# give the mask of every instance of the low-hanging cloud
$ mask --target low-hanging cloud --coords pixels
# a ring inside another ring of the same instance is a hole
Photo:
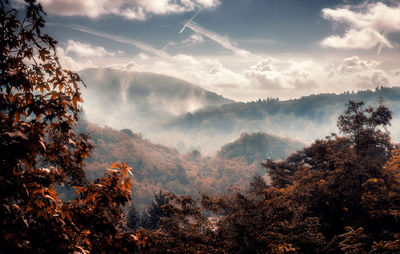
[[[400,2],[389,6],[383,3],[377,3],[367,3],[357,6],[350,6],[350,5],[335,9],[326,8],[322,10],[322,14],[323,18],[330,20],[335,23],[343,23],[346,27],[345,35],[331,35],[321,41],[321,46],[346,49],[370,49],[378,45],[378,55],[383,46],[390,48],[394,48],[394,45],[386,36],[391,33],[400,32]]]
[[[280,94],[285,93],[291,98],[307,95],[314,93],[329,92],[342,92],[348,90],[373,89],[379,86],[391,86],[400,84],[400,79],[389,72],[384,70],[380,66],[380,62],[372,60],[364,60],[357,56],[344,58],[341,62],[335,64],[318,62],[310,59],[294,61],[283,61],[278,59],[272,58],[265,59],[254,65],[245,71],[245,75],[251,80],[252,87],[260,94],[265,94],[268,92],[275,94]]]
[[[379,86],[395,86],[400,84],[400,76],[397,72],[384,69],[379,61],[362,59],[358,56],[348,57],[336,62],[325,62],[312,59],[297,59],[285,60],[280,58],[268,57],[261,60],[250,61],[248,67],[236,72],[218,59],[205,57],[195,57],[183,54],[179,54],[167,60],[153,57],[141,62],[129,70],[144,71],[151,71],[180,78],[201,86],[209,90],[235,100],[246,101],[269,97],[278,97],[283,99],[296,98],[315,93],[333,92],[338,93],[350,90],[373,89]]]
[[[220,0],[178,0],[176,1],[164,0],[99,0],[39,0],[47,12],[51,14],[65,16],[85,16],[91,18],[97,18],[104,15],[113,15],[120,16],[127,19],[145,20],[150,15],[162,15],[176,13],[190,12],[196,9],[214,9],[220,5]]]

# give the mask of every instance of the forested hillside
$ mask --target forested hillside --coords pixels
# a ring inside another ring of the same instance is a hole
[[[400,249],[399,227],[400,195],[400,149],[391,143],[389,134],[384,128],[389,125],[392,116],[391,112],[382,104],[375,108],[367,107],[362,103],[350,101],[345,112],[339,117],[337,123],[342,135],[334,134],[323,139],[314,141],[311,145],[295,153],[283,161],[268,160],[263,164],[273,180],[269,186],[261,177],[254,177],[246,189],[239,191],[230,191],[223,195],[203,195],[198,201],[191,197],[165,193],[157,195],[154,204],[159,204],[159,210],[155,211],[151,205],[143,216],[130,216],[131,225],[139,231],[149,233],[150,244],[145,250],[157,252],[161,249],[167,249],[182,253],[188,252],[229,253],[398,253]],[[144,223],[150,219],[156,222],[158,230],[154,230]],[[212,213],[213,217],[204,217],[204,212]],[[181,241],[175,242],[178,237]]]
[[[245,133],[241,134],[240,138],[231,143],[224,145],[218,153],[217,157],[228,159],[228,160],[238,158],[244,159],[249,164],[256,162],[260,162],[266,159],[266,158],[270,158],[275,160],[280,159],[285,159],[288,155],[293,153],[303,148],[304,144],[287,139],[283,139],[278,137],[259,132],[255,133]]]
[[[371,105],[375,105],[382,100],[394,113],[392,132],[393,138],[400,141],[400,129],[397,127],[400,122],[400,104],[400,87],[386,88],[382,87],[372,91],[368,90],[355,92],[348,92],[337,95],[335,94],[323,94],[307,96],[298,99],[282,101],[278,99],[271,98],[245,103],[239,102],[209,109],[200,110],[194,113],[189,113],[170,122],[167,126],[172,131],[180,131],[193,136],[196,132],[200,135],[211,133],[220,133],[221,136],[235,134],[237,135],[242,132],[248,132],[261,131],[280,136],[295,138],[304,142],[310,142],[317,138],[321,138],[333,132],[337,132],[336,119],[343,111],[348,100],[361,101]]]
[[[245,134],[241,135],[239,139],[221,148],[217,156],[203,156],[197,149],[182,155],[177,150],[163,145],[157,145],[145,139],[139,134],[134,133],[127,128],[120,131],[108,127],[103,128],[82,119],[78,127],[80,132],[90,133],[94,147],[91,157],[86,160],[87,175],[92,179],[102,175],[114,161],[125,162],[133,168],[133,189],[135,194],[133,198],[137,206],[141,208],[150,203],[154,194],[161,190],[181,194],[196,196],[203,192],[214,194],[225,192],[229,187],[244,188],[252,177],[256,175],[263,176],[268,181],[265,169],[260,164],[268,157],[272,159],[283,159],[304,146],[300,143],[268,135],[263,133]]]

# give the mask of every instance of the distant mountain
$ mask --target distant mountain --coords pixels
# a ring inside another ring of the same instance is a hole
[[[188,82],[164,75],[149,73],[123,71],[111,69],[101,69],[86,69],[78,73],[88,88],[82,89],[83,97],[85,101],[84,107],[90,120],[100,124],[112,126],[116,128],[132,128],[136,131],[148,130],[148,126],[154,126],[179,115],[205,108],[219,106],[233,102],[233,101],[199,87]]]
[[[378,88],[374,91],[347,92],[338,95],[334,94],[321,94],[308,96],[293,100],[281,101],[278,99],[271,98],[245,103],[239,102],[212,108],[205,109],[179,117],[169,122],[166,126],[169,130],[184,133],[200,133],[204,137],[207,133],[211,133],[215,136],[237,135],[244,132],[249,132],[260,131],[275,135],[294,138],[305,142],[309,142],[317,138],[322,138],[328,135],[332,132],[337,132],[336,121],[338,116],[343,113],[346,103],[350,100],[359,101],[363,101],[368,105],[375,105],[381,101],[393,111],[394,117],[390,130],[395,141],[400,142],[400,130],[399,126],[400,122],[400,87],[394,87],[392,88]]]
[[[275,160],[278,159],[284,159],[289,155],[305,147],[305,145],[299,142],[294,141],[286,139],[260,132],[254,133],[245,133],[241,134],[240,138],[231,143],[224,145],[216,156],[229,160],[237,158],[246,160],[249,165],[255,162],[260,162],[264,160],[268,157]]]

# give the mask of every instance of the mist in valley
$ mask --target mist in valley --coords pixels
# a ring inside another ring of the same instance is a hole
[[[66,1],[48,0],[0,0],[1,76],[0,103],[1,219],[0,253],[296,253],[400,253],[400,2],[391,0],[351,1],[345,0],[315,1],[171,0]]]
[[[257,101],[249,102],[235,102],[187,82],[167,76],[150,73],[131,72],[108,69],[89,69],[79,72],[87,87],[82,90],[83,96],[85,101],[84,110],[88,120],[101,126],[107,126],[116,129],[130,129],[135,133],[139,133],[151,142],[175,148],[182,154],[197,150],[205,155],[214,156],[222,146],[239,138],[242,133],[262,132],[309,145],[313,140],[322,138],[338,131],[336,124],[337,118],[344,110],[348,100],[363,101],[367,104],[376,105],[381,101],[395,112],[393,123],[391,127],[392,137],[395,141],[400,139],[399,118],[398,114],[400,93],[398,88],[378,88],[374,91],[347,92],[340,94],[324,94],[308,96],[292,100],[281,101],[275,98],[262,98]]]
[[[267,159],[281,160],[311,144],[315,139],[323,139],[333,133],[338,133],[337,119],[344,111],[349,100],[363,101],[368,105],[375,106],[382,102],[394,112],[394,118],[390,127],[394,142],[399,141],[400,88],[390,88],[380,87],[373,90],[368,90],[338,94],[320,94],[282,101],[276,98],[264,98],[250,102],[235,102],[190,83],[168,76],[149,73],[131,72],[108,69],[89,69],[79,72],[87,87],[81,90],[85,100],[83,117],[79,127],[81,132],[88,133],[92,136],[95,148],[86,168],[88,176],[93,179],[104,173],[113,161],[127,162],[133,169],[134,202],[138,208],[143,208],[152,201],[153,194],[161,190],[195,197],[203,193],[216,194],[225,192],[231,188],[244,189],[252,177],[261,176],[267,184],[271,181],[266,169],[260,164]]]

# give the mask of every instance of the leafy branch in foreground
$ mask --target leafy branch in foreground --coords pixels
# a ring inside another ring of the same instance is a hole
[[[83,170],[84,160],[90,153],[92,146],[87,135],[75,133],[73,129],[77,123],[82,100],[79,88],[81,81],[77,74],[62,68],[56,55],[56,41],[42,31],[45,25],[44,14],[41,5],[32,0],[25,0],[26,13],[22,21],[18,19],[19,15],[7,0],[0,0],[0,78],[1,82],[0,97],[0,209],[1,225],[0,252],[15,253],[31,253],[35,252],[64,253],[77,252],[81,253],[98,252],[105,250],[120,252],[130,248],[136,248],[136,244],[140,239],[134,235],[125,233],[122,208],[130,199],[130,183],[127,164],[115,164],[105,176],[97,180],[92,184],[87,181]],[[75,199],[65,203],[60,200],[54,188],[57,185],[76,186],[78,194]]]

